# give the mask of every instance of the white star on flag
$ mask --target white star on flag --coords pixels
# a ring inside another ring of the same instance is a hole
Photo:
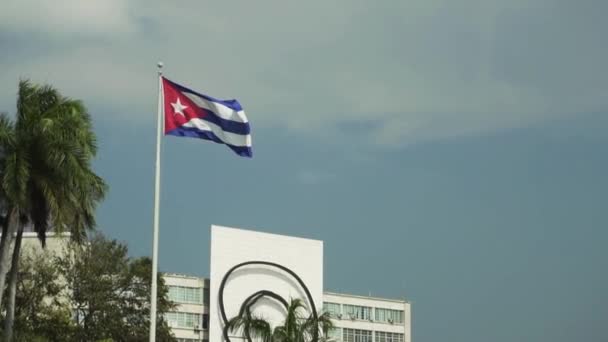
[[[188,108],[188,106],[184,106],[183,103],[182,105],[179,98],[176,99],[178,100],[174,103],[171,103],[171,105],[174,109],[174,115],[179,114],[185,117],[185,115],[183,112],[184,109]]]

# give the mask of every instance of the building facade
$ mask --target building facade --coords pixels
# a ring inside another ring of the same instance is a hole
[[[288,302],[293,298],[298,298],[309,308],[316,307],[316,311],[320,310],[323,297],[323,241],[317,240],[218,226],[211,226],[210,267],[210,309],[209,342],[241,342],[245,340],[241,334],[233,334],[225,329],[228,320],[237,316],[245,307],[255,314],[263,317],[273,325],[283,322],[285,311],[282,302]]]
[[[169,298],[177,304],[175,311],[167,314],[166,318],[179,342],[225,342],[223,326],[226,318],[234,317],[240,309],[247,306],[275,324],[281,321],[283,312],[280,306],[270,298],[261,298],[269,293],[285,299],[300,298],[310,307],[329,312],[335,327],[327,337],[330,342],[411,342],[411,304],[406,301],[336,293],[323,291],[323,245],[321,241],[215,226],[211,227],[211,279],[207,279],[176,274],[164,274],[164,279],[169,288]],[[244,337],[228,334],[230,342],[242,342]]]
[[[398,300],[325,292],[323,302],[323,309],[330,313],[335,327],[329,334],[329,340],[339,342],[411,342],[411,320],[410,303],[404,300]]]
[[[288,273],[261,265],[248,265],[227,276],[226,273],[236,265],[253,261],[269,262],[284,266],[299,278],[309,291],[318,311],[324,310],[330,313],[335,327],[328,335],[329,342],[411,342],[411,307],[408,301],[345,294],[323,291],[323,245],[322,241],[216,226],[212,228],[211,251],[211,279],[172,273],[162,274],[169,291],[168,298],[176,304],[175,310],[166,314],[165,318],[178,342],[224,342],[220,333],[216,334],[215,339],[210,335],[210,327],[215,323],[216,330],[221,327],[218,300],[220,284],[226,277],[224,299],[227,317],[233,317],[239,306],[250,294],[260,290],[270,290],[286,298],[306,297],[301,285]],[[69,238],[69,233],[58,234],[48,233],[46,249],[42,249],[35,233],[24,232],[22,256],[45,253],[58,255],[65,252]],[[265,317],[274,316],[276,322],[282,318],[281,312],[273,312],[272,306],[267,301],[251,307],[257,312],[263,312]],[[230,336],[231,342],[243,342],[241,336]],[[215,310],[215,316],[210,314]]]
[[[322,306],[323,310],[329,312],[335,327],[329,334],[328,340],[335,342],[411,342],[411,320],[410,303],[405,300],[399,300],[328,292],[324,292]],[[209,342],[209,279],[178,274],[163,274],[164,279],[169,289],[169,298],[177,304],[174,311],[167,314],[166,318],[178,342]]]
[[[46,233],[46,247],[43,249],[36,233],[31,231],[24,231],[22,238],[21,251],[21,255],[22,257],[30,255],[30,256],[42,254],[58,256],[64,254],[69,242],[70,234],[69,232],[60,233],[50,232]]]
[[[165,318],[178,342],[208,341],[209,305],[209,283],[207,279],[179,274],[164,274],[163,276],[165,283],[168,287],[168,297],[176,305],[175,310],[166,314]]]

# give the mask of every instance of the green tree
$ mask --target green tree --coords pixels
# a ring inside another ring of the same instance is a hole
[[[312,315],[307,316],[302,313],[307,311],[304,303],[299,299],[292,299],[286,309],[285,318],[281,325],[272,328],[271,323],[263,318],[253,315],[248,308],[244,310],[238,315],[228,321],[228,330],[234,333],[241,333],[243,337],[249,340],[259,340],[263,342],[312,342],[317,335],[319,341],[323,341],[333,327],[329,313],[325,312],[319,314],[317,318]]]
[[[64,97],[55,89],[49,86],[38,86],[22,80],[19,84],[16,117],[14,121],[5,114],[0,115],[0,193],[5,213],[0,241],[0,299],[3,297],[7,275],[11,267],[11,277],[4,329],[4,341],[11,341],[14,316],[21,238],[25,225],[32,225],[44,247],[46,231],[51,227],[58,232],[69,228],[75,241],[82,241],[87,231],[95,226],[94,212],[97,203],[103,199],[107,188],[103,180],[92,171],[90,163],[97,150],[95,136],[93,132],[90,118],[83,104],[79,101]],[[0,300],[0,312],[5,308]],[[15,246],[11,257],[10,245]]]
[[[95,235],[86,245],[71,244],[66,254],[72,257],[62,258],[59,262],[60,273],[67,283],[67,291],[76,319],[75,341],[95,341],[107,339],[117,341],[146,341],[149,335],[150,291],[152,265],[149,258],[129,259],[127,246],[116,241],[107,239],[100,235]],[[162,277],[158,277],[158,301],[157,340],[162,341],[174,341],[169,327],[163,317],[165,313],[173,308],[173,304],[168,300],[168,289]]]
[[[149,336],[149,303],[151,274],[151,260],[147,258],[128,258],[126,245],[110,240],[96,234],[88,243],[80,246],[74,243],[70,244],[63,253],[53,257],[50,253],[35,251],[23,255],[20,262],[20,274],[17,289],[14,332],[14,340],[19,342],[116,341],[147,341]],[[173,304],[168,300],[168,291],[161,277],[158,283],[159,296],[158,305],[160,319],[157,323],[157,336],[159,341],[175,341],[167,324],[162,318],[165,313],[173,308]]]
[[[17,290],[15,312],[14,339],[19,342],[34,341],[46,341],[51,342],[70,341],[74,333],[76,326],[72,318],[72,311],[60,276],[59,269],[53,259],[41,253],[25,255],[20,262],[19,280]]]

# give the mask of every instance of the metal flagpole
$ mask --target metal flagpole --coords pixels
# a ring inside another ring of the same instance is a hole
[[[157,301],[157,280],[158,258],[158,246],[159,224],[159,207],[160,185],[160,168],[161,144],[162,122],[162,108],[163,104],[162,93],[162,71],[163,63],[158,61],[158,100],[157,123],[156,155],[155,174],[154,212],[153,229],[153,243],[152,266],[151,300],[150,313],[150,335],[149,342],[155,342],[156,338],[156,323]]]

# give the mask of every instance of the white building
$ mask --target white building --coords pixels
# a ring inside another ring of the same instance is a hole
[[[223,227],[213,226],[211,232],[211,280],[192,276],[169,273],[162,275],[169,288],[169,299],[177,304],[175,311],[167,314],[166,318],[178,342],[192,342],[196,341],[223,342],[221,331],[222,325],[218,302],[219,288],[228,270],[239,263],[255,261],[275,263],[286,267],[297,275],[308,289],[318,311],[323,310],[330,312],[336,328],[330,333],[330,339],[337,342],[411,342],[411,307],[407,300],[396,300],[327,292],[323,292],[323,241],[313,240]],[[224,297],[227,318],[235,316],[241,304],[250,295],[260,290],[269,290],[286,298],[305,298],[306,294],[294,278],[284,271],[264,265],[253,264],[235,270],[226,283]],[[42,249],[35,233],[25,231],[22,246],[22,255],[45,253],[59,254],[65,252],[70,233],[57,234],[47,233],[46,248]],[[282,318],[281,313],[272,303],[262,300],[251,308],[276,321]],[[242,337],[230,336],[232,342],[242,342]],[[216,335],[210,336],[214,327]]]
[[[166,284],[169,290],[168,296],[176,305],[174,312],[168,313],[165,317],[175,336],[179,342],[202,341],[208,341],[209,305],[209,281],[203,278],[177,274],[164,274],[163,276]]]
[[[323,302],[323,309],[331,314],[335,328],[329,335],[332,340],[344,342],[411,342],[411,320],[410,303],[404,300],[398,300],[325,292]]]
[[[22,238],[21,251],[21,256],[34,255],[42,253],[46,253],[49,255],[60,255],[64,253],[69,242],[70,234],[69,232],[60,233],[50,232],[46,233],[46,245],[44,249],[42,247],[36,232],[24,231]],[[13,248],[11,245],[11,253]]]
[[[169,298],[179,304],[175,311],[168,314],[166,318],[179,342],[205,341],[210,342],[225,342],[223,327],[225,320],[236,316],[241,308],[247,305],[274,323],[280,322],[283,313],[279,298],[301,298],[309,307],[314,306],[318,311],[325,310],[331,313],[336,328],[330,334],[330,339],[339,342],[411,342],[411,309],[408,301],[323,292],[323,241],[313,240],[217,226],[211,226],[211,280],[175,274],[165,274],[164,279],[170,290]],[[243,342],[244,338],[227,333],[231,342]]]

